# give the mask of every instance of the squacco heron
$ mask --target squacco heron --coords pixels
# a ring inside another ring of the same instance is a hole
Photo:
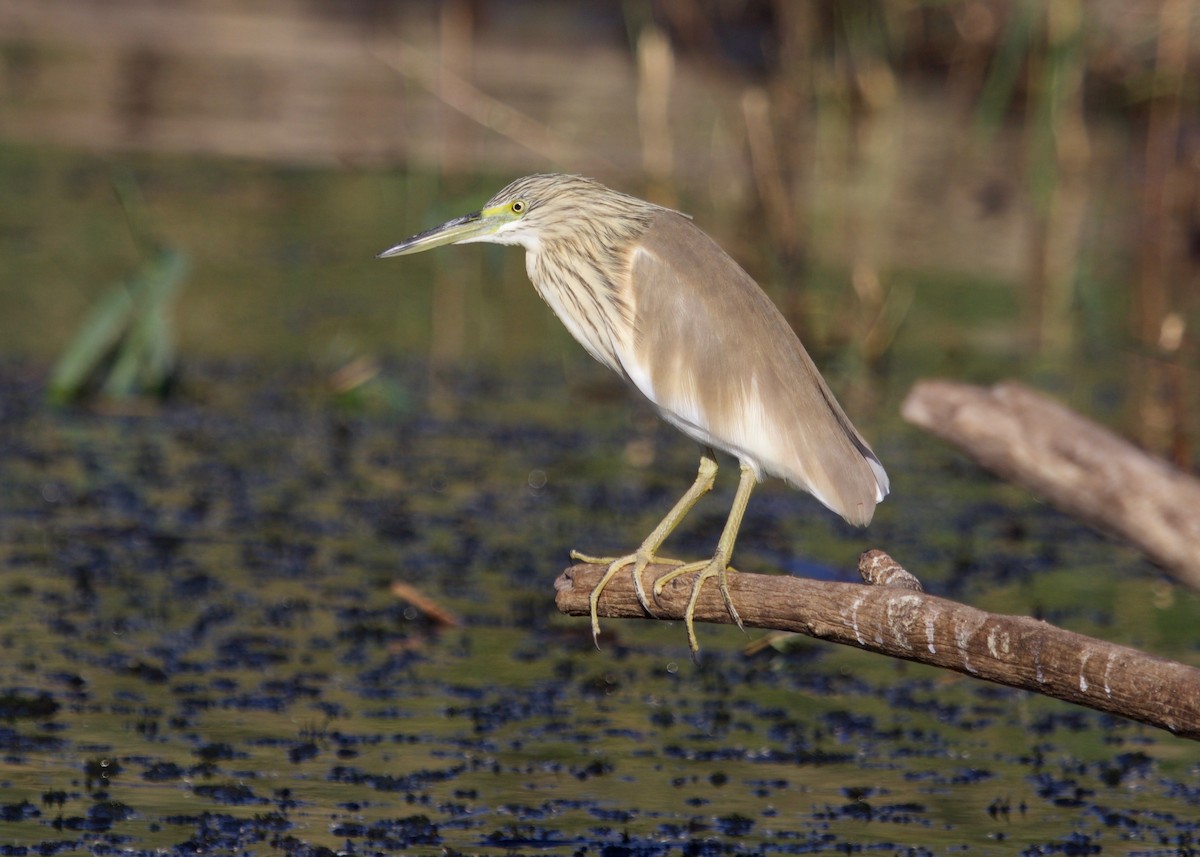
[[[704,582],[715,576],[731,618],[742,626],[728,589],[727,574],[738,531],[754,485],[770,475],[810,493],[851,524],[865,526],[890,487],[880,461],[844,413],[793,330],[755,281],[686,215],[610,189],[588,178],[546,173],[517,179],[490,199],[481,209],[421,233],[379,254],[381,258],[404,255],[448,244],[487,242],[525,247],[527,273],[535,288],[579,343],[594,357],[642,393],[665,420],[702,445],[699,469],[693,484],[633,553],[615,558],[595,558],[572,552],[576,559],[608,565],[590,596],[592,634],[599,640],[598,597],[616,573],[630,567],[639,601],[651,616],[656,614],[641,577],[651,562],[676,566],[654,583],[655,596],[670,579],[697,571],[684,619],[692,654],[698,650],[693,621],[696,602]],[[711,559],[690,563],[658,557],[663,542],[713,484],[717,470],[714,449],[728,453],[740,462],[740,480],[728,518]]]

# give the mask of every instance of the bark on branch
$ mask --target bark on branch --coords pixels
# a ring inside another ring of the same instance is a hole
[[[991,613],[924,593],[913,587],[915,580],[884,553],[870,550],[859,561],[864,579],[881,581],[881,585],[829,582],[793,577],[740,573],[729,575],[730,592],[746,627],[791,631],[869,651],[953,670],[967,675],[1057,698],[1159,727],[1190,739],[1200,739],[1200,669],[1068,631],[1032,618]],[[682,620],[694,578],[688,575],[669,582],[656,602],[657,616],[648,616],[638,601],[630,574],[617,574],[601,594],[598,613],[601,617]],[[579,564],[567,569],[556,582],[558,609],[569,615],[588,615],[588,596],[604,572],[603,565]],[[705,585],[694,612],[696,622],[731,622],[716,585]],[[646,570],[646,589],[671,566],[653,565]]]
[[[1200,481],[1149,455],[1108,430],[1080,416],[1051,399],[1020,384],[1007,381],[988,389],[950,381],[922,381],[915,385],[902,406],[902,415],[910,422],[962,448],[981,465],[1001,477],[1022,485],[1063,511],[1103,531],[1115,533],[1133,543],[1180,582],[1200,591]]]

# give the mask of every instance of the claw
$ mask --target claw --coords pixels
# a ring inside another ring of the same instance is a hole
[[[699,572],[693,584],[684,619],[690,649],[694,660],[698,653],[699,647],[694,627],[694,613],[700,592],[705,581],[715,576],[725,605],[734,623],[745,632],[744,626],[730,594],[727,577],[730,572],[736,572],[719,553],[708,560],[686,563],[678,559],[656,557],[640,551],[620,557],[594,557],[572,549],[570,556],[574,561],[607,566],[605,573],[591,592],[589,598],[591,625],[594,641],[599,649],[600,624],[598,614],[598,604],[601,593],[620,570],[631,565],[635,589],[639,602],[649,615],[658,616],[641,577],[650,564],[671,565],[676,566],[655,581],[652,591],[655,598],[660,596],[665,585],[676,578],[689,573]]]
[[[662,558],[654,556],[646,556],[643,558],[639,558],[633,572],[635,591],[640,604],[647,613],[652,616],[657,616],[658,614],[646,591],[642,577],[647,567],[651,564],[678,566],[684,566],[684,561],[671,558]],[[656,586],[655,595],[659,592]]]
[[[659,578],[655,583],[654,590],[655,596],[660,595],[664,585],[677,577],[694,572],[699,572],[694,580],[684,618],[689,644],[693,659],[698,655],[699,646],[694,627],[694,614],[699,595],[705,581],[715,576],[727,610],[735,623],[741,630],[745,631],[740,615],[734,605],[728,587],[727,574],[736,570],[729,567],[724,559],[718,555],[709,560],[690,563],[676,568]]]
[[[718,574],[718,585],[726,607],[732,619],[739,629],[745,633],[745,628],[731,597],[728,586],[728,572],[735,570],[726,566],[721,568]]]
[[[633,568],[633,578],[636,595],[640,604],[647,613],[651,615],[656,615],[649,602],[642,579],[642,575],[648,563],[640,557]]]
[[[624,567],[632,564],[634,567],[632,571],[636,594],[640,603],[650,616],[656,615],[647,596],[641,575],[650,564],[663,564],[684,565],[681,560],[660,558],[641,551],[620,557],[595,557],[573,550],[569,554],[574,561],[607,566],[605,573],[590,594],[589,599],[591,624],[594,641],[599,649],[600,626],[598,616],[598,602],[601,593],[615,575]]]
[[[591,564],[600,564],[607,565],[615,560],[610,557],[606,558],[594,557],[576,550],[572,549],[569,554],[570,558],[574,561]]]
[[[629,555],[613,559],[607,558],[594,558],[578,555],[573,551],[572,556],[583,561],[598,564],[609,563],[605,573],[591,592],[589,598],[591,628],[595,645],[599,649],[599,641],[600,627],[598,615],[598,601],[603,590],[622,567],[636,560],[636,555]]]

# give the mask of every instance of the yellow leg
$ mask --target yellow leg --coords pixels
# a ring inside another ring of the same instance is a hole
[[[730,513],[713,557],[709,560],[682,565],[659,578],[654,587],[655,596],[659,594],[666,583],[684,574],[699,571],[694,583],[685,614],[685,626],[687,631],[689,646],[694,658],[699,648],[694,629],[694,615],[696,603],[703,583],[711,577],[716,576],[726,606],[735,623],[744,630],[740,617],[733,603],[728,589],[727,574],[735,543],[749,499],[756,482],[754,471],[743,462],[739,483]]]
[[[595,558],[572,550],[571,557],[577,561],[608,565],[607,570],[590,595],[590,611],[593,635],[598,645],[599,625],[597,610],[600,594],[617,572],[626,566],[633,565],[633,575],[637,597],[649,614],[654,612],[647,596],[641,579],[643,571],[651,562],[663,562],[655,555],[662,544],[704,494],[711,490],[717,470],[714,453],[706,449],[702,454],[696,478],[691,486],[634,553],[616,558]],[[676,560],[666,560],[672,563],[683,564]]]

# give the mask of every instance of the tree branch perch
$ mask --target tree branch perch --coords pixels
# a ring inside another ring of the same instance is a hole
[[[1032,618],[991,613],[918,591],[915,579],[881,551],[869,551],[860,558],[859,568],[865,579],[882,581],[878,585],[832,582],[793,577],[740,573],[729,575],[730,592],[746,627],[791,631],[885,655],[939,667],[1126,717],[1193,739],[1200,739],[1200,669],[1069,631]],[[657,616],[648,616],[638,601],[630,574],[617,574],[600,596],[598,610],[600,617],[682,620],[694,578],[689,575],[670,581],[656,600]],[[605,570],[602,565],[580,564],[568,568],[556,581],[558,609],[569,615],[589,615],[588,596]],[[696,622],[732,622],[716,586],[704,586],[695,609]],[[672,569],[668,565],[651,565],[643,577],[650,593],[651,582]]]

